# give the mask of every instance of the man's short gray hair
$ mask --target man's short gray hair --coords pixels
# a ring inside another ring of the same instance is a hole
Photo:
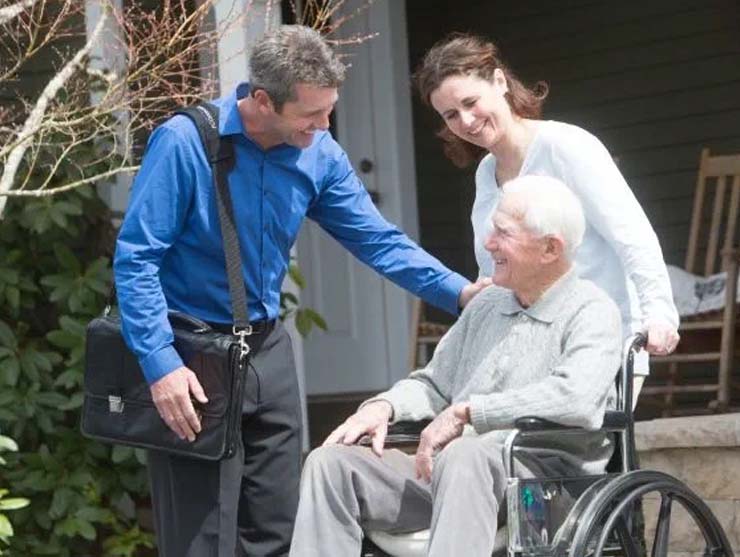
[[[295,100],[295,84],[302,83],[323,87],[338,87],[343,82],[346,68],[337,55],[316,30],[302,25],[283,25],[266,35],[254,46],[250,58],[250,84],[252,92],[262,88],[270,97],[276,110],[280,111],[285,102]]]
[[[522,221],[528,229],[539,236],[552,235],[559,235],[565,243],[565,253],[569,260],[572,260],[574,253],[581,244],[585,230],[585,219],[581,203],[571,189],[558,179],[546,176],[529,175],[516,178],[504,184],[503,189],[504,195],[511,193],[516,195],[522,202]]]

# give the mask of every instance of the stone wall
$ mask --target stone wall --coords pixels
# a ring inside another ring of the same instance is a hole
[[[736,553],[740,553],[740,414],[659,419],[636,423],[635,435],[641,468],[663,471],[681,480],[703,499],[714,513],[723,527]],[[704,548],[703,539],[686,512],[679,506],[674,506],[671,524],[671,544],[669,557],[702,557]],[[652,539],[655,519],[658,514],[658,498],[645,500],[646,532],[648,539]]]

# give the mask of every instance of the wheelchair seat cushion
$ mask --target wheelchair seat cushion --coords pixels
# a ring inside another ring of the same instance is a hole
[[[379,548],[384,552],[393,557],[425,557],[427,553],[430,531],[429,529],[406,533],[392,533],[381,531],[366,531],[367,537]],[[504,525],[497,530],[494,545],[494,557],[500,555],[503,557],[506,553],[508,537],[507,528]]]

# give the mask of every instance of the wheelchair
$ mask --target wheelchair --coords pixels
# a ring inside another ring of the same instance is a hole
[[[530,435],[548,432],[564,435],[583,433],[583,429],[563,426],[534,417],[520,418],[504,444],[504,460],[508,477],[506,491],[506,525],[498,529],[492,557],[648,557],[664,557],[668,556],[672,513],[677,504],[683,507],[703,536],[705,544],[703,557],[733,557],[733,551],[725,533],[709,507],[690,489],[679,480],[662,472],[639,469],[634,441],[633,398],[633,371],[635,354],[647,343],[643,334],[627,340],[623,364],[617,378],[617,408],[606,412],[602,430],[615,436],[615,450],[604,474],[591,476],[520,479],[512,474],[518,442]],[[429,530],[397,534],[366,530],[362,557],[413,557],[426,555]],[[400,423],[390,427],[385,446],[407,446],[419,436],[426,423]],[[645,539],[644,507],[642,501],[645,496],[659,498],[654,535],[650,541]]]

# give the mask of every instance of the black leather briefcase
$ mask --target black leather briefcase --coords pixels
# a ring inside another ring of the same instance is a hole
[[[234,321],[233,334],[225,334],[215,331],[204,322],[182,313],[170,312],[169,316],[174,336],[174,347],[187,367],[196,374],[210,402],[200,407],[196,404],[196,411],[200,413],[202,430],[193,442],[179,439],[160,417],[151,397],[149,386],[135,356],[123,341],[119,317],[109,314],[114,298],[113,289],[105,314],[88,324],[84,385],[84,398],[81,430],[84,435],[103,441],[152,449],[199,459],[218,460],[233,455],[239,435],[242,397],[250,349],[246,338],[251,334],[240,251],[227,179],[228,173],[233,166],[233,143],[217,134],[218,110],[214,105],[202,104],[179,112],[191,118],[199,133],[211,166],[226,261],[226,268]]]
[[[195,403],[202,429],[193,442],[180,439],[161,419],[152,400],[149,387],[136,358],[127,347],[122,337],[119,317],[110,315],[99,317],[90,322],[87,329],[86,371],[84,385],[85,396],[82,417],[82,431],[86,436],[103,441],[162,451],[179,455],[208,460],[219,460],[233,454],[239,433],[241,406],[248,356],[243,354],[238,336],[216,332],[203,322],[182,314],[169,314],[175,337],[174,346],[186,366],[194,372],[208,397],[208,404]]]

